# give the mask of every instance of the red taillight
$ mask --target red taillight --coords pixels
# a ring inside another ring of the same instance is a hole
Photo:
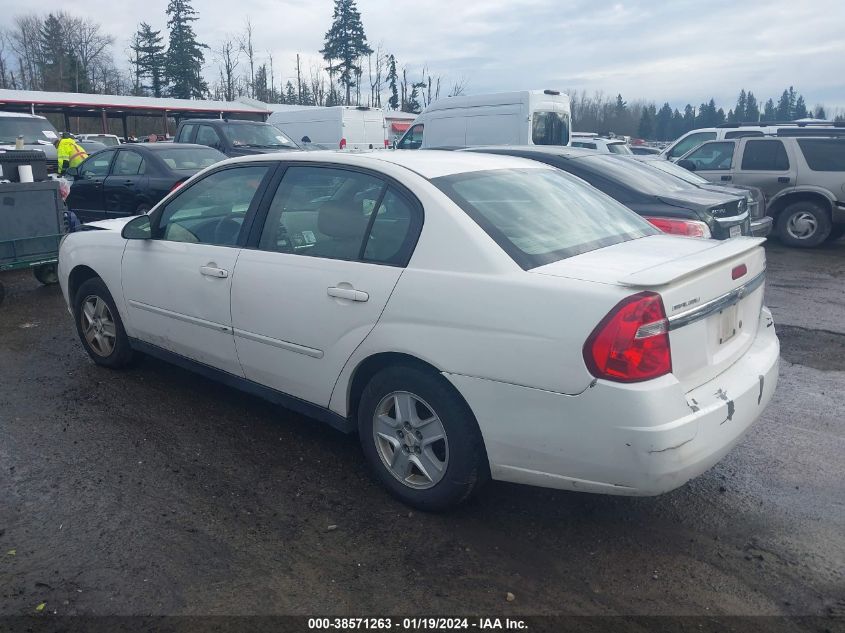
[[[169,192],[170,193],[178,189],[183,185],[185,181],[184,180],[182,181],[176,182],[171,188]]]
[[[339,144],[339,149],[344,150],[347,144],[347,142],[345,138],[341,138]]]
[[[732,281],[740,278],[747,274],[747,266],[744,264],[742,264],[737,266],[732,269]]]
[[[385,148],[389,148],[390,146],[389,141],[390,140],[386,139],[384,141],[384,146]]]
[[[589,336],[584,346],[583,355],[589,371],[596,377],[619,382],[639,382],[659,377],[672,371],[671,353],[667,321],[661,297],[654,292],[642,292],[622,300],[609,312]]]
[[[665,233],[684,236],[702,238],[711,238],[711,233],[706,223],[699,221],[678,219],[659,217],[645,217],[651,224]]]

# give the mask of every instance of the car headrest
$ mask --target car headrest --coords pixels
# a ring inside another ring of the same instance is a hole
[[[328,201],[318,211],[318,229],[320,233],[336,239],[361,238],[366,229],[367,219],[360,212],[356,211],[353,204],[344,204],[333,201]]]

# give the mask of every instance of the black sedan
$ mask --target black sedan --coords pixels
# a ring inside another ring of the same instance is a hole
[[[503,146],[474,148],[463,150],[516,156],[539,161],[561,169],[581,178],[647,219],[664,232],[686,236],[722,239],[751,234],[747,202],[744,196],[736,196],[702,189],[674,176],[643,164],[633,156],[621,156],[568,147]]]
[[[201,145],[165,143],[159,144],[151,143],[146,145],[134,144],[101,150],[91,155],[76,168],[67,170],[66,174],[74,180],[66,204],[84,222],[139,214],[148,210],[177,186],[202,169],[226,158],[220,151]]]

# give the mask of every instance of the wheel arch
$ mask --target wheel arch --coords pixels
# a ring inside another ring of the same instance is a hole
[[[767,205],[767,214],[775,218],[789,205],[796,202],[806,201],[818,203],[832,213],[832,202],[829,196],[820,191],[808,189],[804,189],[783,194]]]
[[[93,278],[103,278],[96,271],[87,265],[79,264],[72,269],[68,277],[68,299],[72,306],[80,286],[86,281]]]
[[[465,407],[479,434],[485,458],[484,462],[489,476],[489,457],[484,436],[474,412],[464,396],[451,382],[443,376],[443,371],[432,364],[413,355],[401,352],[380,352],[371,355],[360,361],[354,370],[347,386],[347,418],[355,422],[362,393],[371,378],[384,368],[398,366],[412,367],[436,374],[458,397]]]

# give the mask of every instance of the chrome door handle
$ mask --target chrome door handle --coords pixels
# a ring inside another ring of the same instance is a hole
[[[368,301],[369,297],[368,293],[350,288],[332,287],[327,288],[327,294],[332,297],[340,298],[358,302],[364,302]]]
[[[200,273],[205,276],[217,278],[227,278],[229,274],[227,270],[209,265],[200,267]]]

